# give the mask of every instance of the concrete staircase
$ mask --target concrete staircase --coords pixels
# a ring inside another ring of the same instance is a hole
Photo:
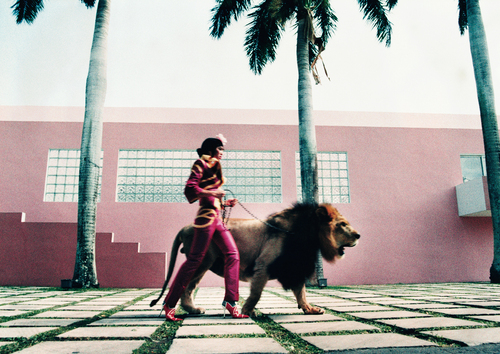
[[[76,252],[77,223],[35,222],[25,222],[25,213],[0,213],[0,285],[19,286],[61,286],[61,279],[72,279]],[[122,243],[114,242],[114,233],[96,233],[96,256],[97,274],[100,287],[127,288],[147,288],[162,287],[165,278],[167,263],[166,253],[140,253],[140,243]]]

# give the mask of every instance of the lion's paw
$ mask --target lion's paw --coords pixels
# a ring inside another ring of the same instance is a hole
[[[321,308],[309,305],[303,308],[302,309],[304,313],[304,314],[308,315],[311,314],[316,315],[320,314],[324,314],[325,311]]]
[[[190,314],[203,314],[205,313],[205,309],[201,307],[183,308],[184,310]]]
[[[252,308],[253,309],[247,308],[246,309],[244,305],[241,311],[242,314],[247,315],[253,317],[257,316],[256,315],[255,310]]]

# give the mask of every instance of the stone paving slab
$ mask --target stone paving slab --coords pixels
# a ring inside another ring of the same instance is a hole
[[[27,304],[50,304],[55,306],[57,305],[61,305],[70,303],[74,301],[75,300],[70,299],[58,298],[49,298],[45,299],[42,299],[34,301],[24,302]]]
[[[102,297],[107,297],[112,295],[116,293],[116,292],[111,291],[107,291],[91,290],[93,291],[81,292],[68,292],[64,293],[67,295],[76,296],[83,296]]]
[[[282,323],[305,322],[317,322],[334,321],[343,320],[343,318],[333,315],[329,314],[313,315],[307,315],[301,314],[299,315],[273,315],[269,316],[272,320],[278,323]]]
[[[161,317],[160,314],[161,308],[157,308],[159,309],[144,311],[127,311],[129,310],[125,309],[122,311],[117,312],[109,317],[124,317],[128,318],[143,317],[148,317],[165,318],[165,316],[164,312],[161,313]]]
[[[352,306],[356,305],[361,306],[366,306],[364,303],[354,302],[355,301],[335,300],[315,300],[311,301],[308,297],[309,302],[313,304],[321,306]]]
[[[288,303],[294,303],[296,302],[295,299],[291,300],[286,299],[279,297],[275,296],[277,297],[265,298],[260,298],[259,303],[273,304]]]
[[[386,311],[391,310],[391,308],[377,305],[361,305],[357,306],[325,306],[326,308],[339,312],[354,312],[358,311],[362,312],[373,311]]]
[[[436,327],[440,327],[473,326],[484,326],[484,324],[477,322],[459,319],[444,317],[427,317],[423,318],[406,319],[386,320],[377,320],[380,322],[402,328],[408,329],[431,328]]]
[[[205,324],[209,325],[214,324],[254,324],[254,321],[250,318],[241,318],[241,319],[229,317],[224,318],[223,316],[202,316],[198,317],[186,317],[181,325],[198,325]]]
[[[347,313],[350,315],[366,319],[389,319],[400,318],[398,319],[407,318],[426,317],[430,317],[430,315],[425,314],[417,312],[405,311],[376,311],[374,312],[359,312]]]
[[[478,329],[468,329],[446,330],[440,330],[425,332],[424,333],[449,339],[465,343],[469,346],[474,346],[487,343],[500,343],[500,328],[480,328]]]
[[[450,304],[444,303],[425,303],[423,304],[406,304],[408,305],[401,304],[393,305],[395,306],[403,308],[412,309],[417,309],[428,310],[444,308],[464,308],[464,306]]]
[[[58,308],[58,310],[71,311],[98,311],[100,312],[109,310],[117,306],[112,305],[88,305],[85,303],[81,304],[73,305]]]
[[[471,318],[476,319],[490,321],[496,322],[500,322],[500,315],[487,315],[483,316],[470,316]]]
[[[323,350],[348,350],[357,349],[380,348],[413,347],[436,346],[434,343],[416,338],[394,333],[373,333],[369,334],[338,335],[334,336],[302,336],[303,339]]]
[[[356,298],[356,301],[363,302],[370,302],[383,301],[391,298],[386,297],[382,296],[371,296],[373,297]]]
[[[32,317],[39,318],[90,318],[99,314],[102,311],[66,311],[60,310],[62,311],[48,311],[40,313]]]
[[[160,326],[165,322],[165,318],[150,318],[144,317],[146,318],[107,318],[93,322],[88,326]]]
[[[134,350],[140,347],[145,342],[140,340],[132,340],[128,341],[68,341],[48,342],[44,342],[15,353],[24,354],[70,354],[74,353],[83,354],[130,354]]]
[[[113,305],[113,307],[123,305],[129,301],[104,301],[100,300],[102,301],[88,301],[84,303],[88,305],[89,306],[100,306]]]
[[[205,309],[205,315],[214,316],[223,316],[224,314],[224,310],[222,308],[220,308],[215,309]],[[229,316],[227,313],[227,310],[226,313]],[[192,316],[194,315],[189,315]]]
[[[258,309],[263,313],[268,315],[277,314],[303,314],[303,312],[302,310],[297,308],[298,307],[295,307],[291,308],[287,308],[267,309]]]
[[[428,300],[439,302],[450,302],[452,303],[456,301],[456,297],[435,297]]]
[[[59,338],[128,338],[136,338],[149,337],[156,329],[156,327],[146,327],[148,326],[140,327],[81,327],[64,333],[57,336]]]
[[[340,292],[335,295],[345,298],[355,299],[360,298],[367,298],[372,297],[375,295],[368,293],[358,293],[344,292]]]
[[[479,283],[475,284],[440,284],[381,286],[359,286],[347,287],[342,291],[330,289],[307,289],[309,302],[327,308],[337,308],[347,315],[358,317],[359,321],[346,320],[340,315],[305,315],[297,306],[292,293],[276,288],[265,290],[257,308],[284,328],[301,335],[332,343],[319,348],[326,350],[355,350],[362,348],[394,348],[407,345],[406,340],[414,341],[410,346],[427,346],[433,343],[398,333],[379,333],[378,327],[362,323],[364,319],[392,325],[405,329],[426,331],[432,337],[445,334],[450,336],[449,340],[456,340],[465,343],[500,343],[497,337],[500,327],[490,328],[474,320],[500,322],[500,286]],[[93,292],[54,292],[39,288],[33,288],[33,292],[29,293],[23,290],[24,295],[0,299],[0,312],[19,315],[35,309],[46,312],[27,318],[9,321],[0,323],[0,330],[51,330],[95,316],[103,311],[128,302],[149,292],[140,290],[120,290],[115,293],[103,291],[102,296]],[[139,345],[166,321],[163,315],[159,317],[161,306],[157,305],[152,311],[148,303],[157,296],[150,296],[109,317],[100,320],[61,335],[61,340],[47,343],[116,343],[125,341],[116,339],[139,339]],[[217,335],[223,333],[216,327],[223,327],[229,334],[239,336],[249,328],[261,330],[252,319],[241,319],[223,318],[220,302],[225,291],[221,288],[199,288],[195,301],[198,305],[211,308],[206,311],[219,316],[195,315],[183,315],[184,321],[178,331],[177,336],[189,328],[206,331],[210,334],[194,334],[198,336]],[[240,341],[244,339],[257,340],[270,339],[283,352],[287,351],[263,332],[256,338],[175,338],[176,344],[180,340],[194,341],[218,339]],[[20,308],[8,311],[6,306],[26,306],[26,311],[17,312]],[[201,350],[220,352],[219,347],[209,347]],[[256,352],[253,347],[244,347],[242,352]],[[10,332],[8,337],[12,344],[17,337]],[[333,337],[325,333],[346,331]],[[431,311],[429,315],[416,310],[423,309]],[[468,316],[469,320],[454,318],[458,316]],[[280,297],[275,294],[287,295],[289,300]],[[185,352],[194,352],[191,346]],[[53,306],[58,306],[57,310],[49,310]],[[87,342],[87,338],[100,338]],[[136,333],[145,329],[151,332]],[[11,295],[21,294],[12,290]],[[360,330],[370,332],[361,335]],[[58,353],[55,349],[46,353]],[[464,327],[458,330],[449,327]],[[88,351],[97,354],[103,351],[94,351]],[[21,301],[14,305],[10,301]],[[80,347],[69,352],[80,351]],[[360,329],[359,325],[370,327]],[[327,345],[338,346],[331,349]],[[234,353],[234,348],[230,348],[230,353]],[[262,352],[271,352],[266,348]],[[114,349],[112,354],[120,352]],[[78,317],[71,316],[78,312]],[[453,339],[454,334],[460,339]]]
[[[478,301],[456,301],[456,302],[464,305],[468,305],[486,307],[500,307],[500,301],[484,301],[480,300]]]
[[[384,299],[376,300],[371,300],[370,302],[383,305],[387,305],[406,304],[422,304],[426,302],[422,301],[416,300],[411,300],[396,298],[382,298]]]
[[[10,298],[0,298],[0,305],[14,303],[12,302],[17,302],[17,300]]]
[[[150,304],[137,304],[137,303],[135,304],[127,307],[124,309],[131,310],[149,310],[152,308],[148,305]],[[111,308],[116,306],[110,306]],[[197,302],[196,305],[199,305]]]
[[[21,337],[28,338],[33,336],[47,331],[54,330],[54,327],[12,327],[12,328],[9,327],[5,328],[0,328],[0,338],[17,338]]]
[[[29,312],[31,311],[10,310],[8,310],[4,311],[0,310],[0,317],[12,317],[25,314]]]
[[[41,319],[29,318],[19,319],[1,323],[0,326],[9,327],[59,327],[68,326],[81,320],[79,319],[47,319],[39,318]]]
[[[196,326],[183,326],[178,329],[176,333],[176,337],[181,337],[197,335],[228,335],[251,334],[265,334],[265,332],[262,328],[257,325],[253,324],[243,325],[218,325]]]
[[[293,333],[303,334],[304,333],[327,332],[349,331],[364,330],[378,330],[378,328],[373,326],[358,322],[354,321],[339,321],[335,322],[328,322],[306,323],[284,323],[280,325]]]
[[[434,312],[436,312],[451,315],[500,315],[500,311],[498,310],[482,308],[460,308],[456,309],[444,309],[434,310]]]
[[[74,301],[81,301],[83,300],[95,298],[95,296],[87,293],[82,293],[78,294],[64,295],[62,298]]]
[[[167,354],[225,354],[264,353],[288,353],[288,351],[279,345],[277,342],[270,338],[207,338],[193,339],[175,338]]]
[[[295,303],[261,303],[259,302],[256,307],[256,308],[261,309],[272,309],[289,308],[293,308],[297,307]]]
[[[213,305],[217,305],[221,306],[222,302],[223,301],[218,298],[216,299],[209,297],[211,298],[205,298],[199,299],[197,296],[196,299],[196,304]]]
[[[47,309],[55,306],[53,305],[45,304],[34,304],[18,303],[20,304],[6,305],[0,307],[1,312],[3,312],[3,310],[12,310],[29,311],[33,311]]]

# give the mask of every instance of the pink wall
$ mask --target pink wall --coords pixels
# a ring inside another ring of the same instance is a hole
[[[0,284],[15,286],[61,286],[61,280],[72,278],[75,264],[77,223],[43,222],[23,222],[23,213],[0,213],[0,242],[2,246],[0,250]],[[138,243],[114,243],[112,233],[96,233],[96,264],[98,280],[101,287],[161,287],[164,280],[166,264],[166,253],[138,253]]]
[[[491,218],[458,218],[455,186],[461,183],[460,154],[483,153],[481,130],[472,129],[386,128],[317,126],[318,151],[347,151],[348,156],[351,203],[335,205],[362,234],[359,246],[347,250],[345,259],[334,265],[325,264],[325,274],[329,284],[372,284],[405,282],[488,281],[493,249]],[[260,218],[290,205],[296,198],[294,153],[298,148],[298,126],[282,125],[222,125],[139,123],[105,123],[103,138],[104,162],[101,202],[98,207],[98,232],[114,232],[116,242],[140,242],[141,252],[169,252],[172,240],[179,228],[192,221],[197,207],[186,203],[115,203],[118,149],[196,149],[205,137],[222,133],[228,138],[228,150],[281,150],[283,204],[246,204]],[[26,212],[27,221],[76,222],[76,203],[44,203],[43,196],[48,150],[52,148],[79,148],[82,124],[73,122],[18,122],[0,121],[0,164],[2,171],[0,178],[0,212]],[[166,118],[179,120],[183,113],[188,121],[203,110],[160,110]],[[222,285],[221,278],[209,275],[204,281],[204,285]],[[238,206],[231,214],[235,217],[250,217]],[[126,114],[124,109],[107,108],[108,115]],[[128,114],[146,115],[150,110],[132,109]],[[66,110],[67,115],[80,114],[79,110]],[[207,115],[216,116],[212,110]]]

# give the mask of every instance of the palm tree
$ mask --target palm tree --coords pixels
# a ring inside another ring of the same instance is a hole
[[[109,22],[110,0],[98,0],[93,40],[86,86],[86,100],[84,121],[82,135],[79,180],[78,215],[77,248],[73,281],[73,287],[82,287],[86,288],[99,286],[96,269],[95,256],[96,218],[101,155],[103,120],[103,111],[106,92],[107,44],[107,37]],[[18,24],[24,21],[31,24],[35,19],[39,11],[43,10],[43,0],[17,0],[12,8]],[[88,8],[94,7],[96,0],[81,0]]]
[[[298,101],[299,141],[302,193],[302,200],[307,203],[318,203],[318,193],[317,154],[315,127],[313,116],[311,77],[311,65],[314,61],[314,57],[321,53],[335,29],[337,18],[330,6],[329,0],[263,0],[260,4],[252,7],[252,12],[247,16],[251,19],[244,43],[251,70],[256,74],[260,74],[267,63],[275,60],[277,46],[287,23],[294,20],[297,27],[297,35],[296,54],[298,73]],[[358,0],[359,5],[364,14],[364,18],[371,22],[377,30],[377,38],[390,46],[392,26],[386,15],[396,4],[398,0],[385,0],[385,4],[378,0]],[[216,6],[212,9],[211,36],[220,38],[233,19],[238,20],[241,15],[251,8],[252,0],[217,0]],[[320,280],[323,276],[323,271],[321,257],[317,257],[316,278]],[[321,35],[317,38],[315,26],[320,30]]]
[[[500,144],[497,119],[495,108],[494,95],[486,36],[482,20],[481,12],[479,4],[479,0],[459,0],[459,25],[462,36],[468,28],[469,32],[469,40],[474,69],[483,135],[483,139],[485,151],[487,176],[492,218],[494,238],[494,256],[492,265],[490,269],[490,279],[492,283],[500,283],[500,162]]]

